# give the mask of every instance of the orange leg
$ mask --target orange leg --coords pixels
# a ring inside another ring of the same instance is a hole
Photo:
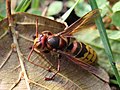
[[[40,55],[43,59],[47,61],[47,60],[43,54],[39,51],[36,51],[36,50],[36,48],[35,50],[33,46],[28,56],[28,60],[30,63],[42,68],[43,68],[48,71],[51,72],[51,66],[49,67],[45,67],[41,65],[36,64],[31,61],[30,60],[31,54],[32,56],[33,51],[35,51]],[[48,63],[50,64],[49,61]]]
[[[60,59],[58,59],[57,72],[55,73],[50,77],[45,77],[46,82],[47,81],[55,79],[54,78],[60,70]]]

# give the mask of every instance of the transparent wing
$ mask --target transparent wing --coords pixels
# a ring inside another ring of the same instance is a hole
[[[67,28],[63,31],[57,34],[60,35],[66,35],[64,36],[71,34],[75,32],[78,32],[79,30],[87,28],[93,25],[94,25],[95,21],[95,20],[99,15],[99,11],[101,10],[98,9],[94,9],[96,10],[93,10],[89,12],[81,18],[79,19]]]
[[[89,64],[83,62],[77,58],[76,58],[65,52],[59,51],[57,52],[60,53],[60,54],[65,56],[65,57],[69,59],[67,60],[70,60],[84,69],[91,73],[97,77],[101,80],[105,82],[110,82],[105,79],[107,78],[102,77],[101,74],[103,71],[102,71],[98,68]]]

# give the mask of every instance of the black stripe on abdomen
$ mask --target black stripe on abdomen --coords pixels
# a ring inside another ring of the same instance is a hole
[[[81,49],[81,47],[79,43],[80,42],[74,41],[70,44],[69,45],[67,48],[67,49],[69,52],[70,53],[74,56],[76,56],[79,52]]]
[[[81,47],[81,51],[80,49],[79,53],[74,57],[79,58],[84,57],[84,54],[88,52],[88,51],[85,44],[81,42],[79,43]]]

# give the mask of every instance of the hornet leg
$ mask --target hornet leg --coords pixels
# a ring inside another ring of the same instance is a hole
[[[55,73],[50,77],[47,78],[46,76],[45,80],[49,81],[47,80],[53,80],[56,75],[60,70],[60,57],[58,60],[57,69],[56,73]]]

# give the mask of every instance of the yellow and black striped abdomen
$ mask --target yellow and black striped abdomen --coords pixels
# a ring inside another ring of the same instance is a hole
[[[84,62],[91,64],[96,62],[97,60],[97,55],[95,51],[88,45],[85,44],[81,42],[74,41],[68,45],[67,49],[68,53],[69,53],[75,57],[80,59],[78,60],[82,60]]]

